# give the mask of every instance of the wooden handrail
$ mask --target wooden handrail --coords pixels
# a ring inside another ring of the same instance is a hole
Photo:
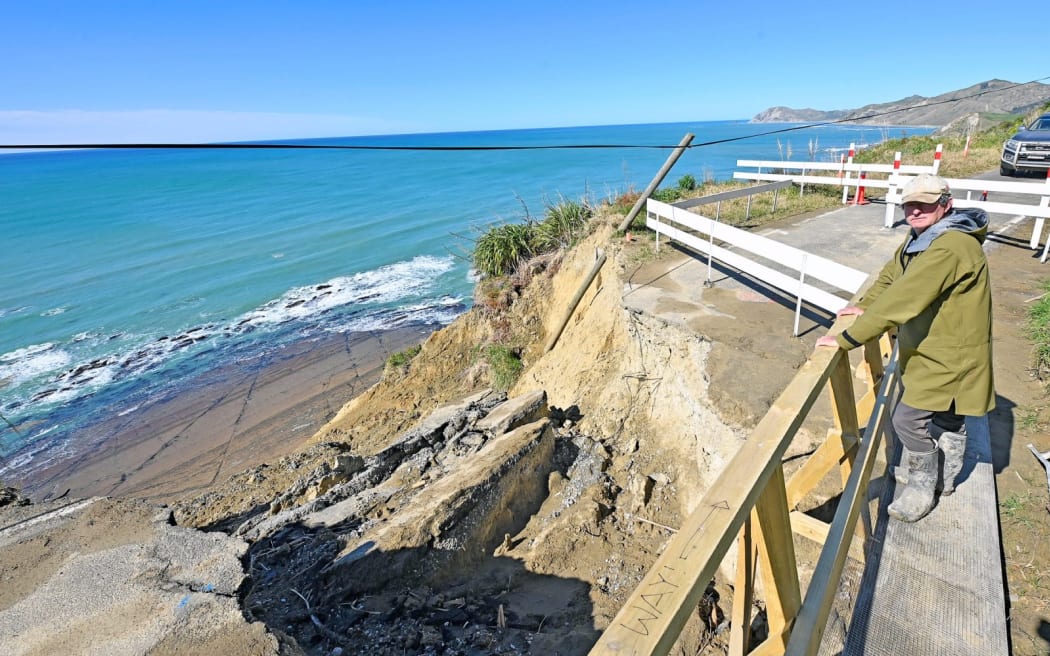
[[[852,532],[862,508],[866,508],[868,501],[867,490],[878,453],[878,447],[883,437],[899,384],[895,350],[873,413],[857,456],[860,466],[854,468],[844,487],[838,506],[803,604],[792,631],[786,652],[789,656],[811,656],[818,652],[837,585],[842,573],[852,536]]]
[[[741,560],[738,564],[730,654],[784,654],[791,644],[792,654],[811,654],[814,634],[817,646],[831,599],[859,517],[866,512],[867,486],[896,388],[896,379],[888,336],[884,336],[873,345],[867,345],[859,368],[870,389],[856,403],[848,352],[820,347],[814,352],[778,398],[675,535],[589,653],[653,655],[668,654],[734,540],[740,535]],[[836,426],[806,464],[788,481],[782,466],[782,457],[825,387],[830,385]],[[794,510],[800,500],[834,467],[841,467],[844,491],[834,523],[829,526],[809,517],[803,522]],[[793,545],[793,520],[805,538],[824,538],[825,548],[803,603]],[[748,632],[756,562],[765,587],[769,638],[749,651]],[[833,333],[852,323],[853,316],[837,320]],[[868,426],[861,440],[859,426],[864,422]]]

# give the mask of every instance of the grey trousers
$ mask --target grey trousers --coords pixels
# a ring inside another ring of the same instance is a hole
[[[936,451],[937,445],[930,433],[930,423],[934,423],[943,430],[953,432],[959,432],[964,424],[964,417],[954,412],[954,402],[947,411],[929,411],[912,407],[899,401],[892,415],[892,424],[896,434],[905,448],[914,453],[921,454]]]

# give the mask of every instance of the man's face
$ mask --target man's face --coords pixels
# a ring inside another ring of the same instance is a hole
[[[936,202],[931,203],[913,202],[907,202],[902,205],[906,222],[918,235],[941,219],[951,207],[951,201],[947,205],[943,206]]]

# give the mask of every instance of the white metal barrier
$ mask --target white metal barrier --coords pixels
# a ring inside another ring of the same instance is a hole
[[[840,164],[816,162],[797,162],[738,160],[737,166],[759,168],[758,172],[736,171],[733,175],[734,179],[757,181],[791,181],[797,184],[816,184],[842,186],[845,194],[848,187],[854,186],[886,189],[886,211],[884,221],[885,228],[892,227],[896,208],[901,202],[901,188],[914,177],[906,174],[931,173],[938,167],[908,166],[899,165],[900,153],[896,153],[895,165],[869,164]],[[1013,181],[945,178],[953,192],[954,206],[962,208],[976,207],[992,213],[1012,214],[1035,219],[1029,246],[1033,249],[1038,248],[1045,221],[1050,215],[1050,174],[1044,183]],[[976,199],[971,196],[976,192],[984,199],[986,192],[1011,193],[1039,197],[1038,204],[1012,203]],[[887,179],[862,179],[859,175],[874,172],[890,174]],[[761,169],[800,170],[802,174],[762,173]],[[806,171],[835,171],[840,174],[835,177],[824,175],[806,175]],[[1050,251],[1050,237],[1042,251],[1041,261],[1045,262]],[[842,171],[859,173],[857,178],[852,178]],[[959,192],[966,192],[964,198]]]
[[[869,173],[892,174],[912,174],[916,175],[924,173],[937,174],[942,159],[943,145],[937,144],[932,165],[902,165],[900,153],[896,154],[893,164],[863,163],[853,163],[856,150],[855,144],[851,143],[847,155],[843,155],[839,163],[820,162],[794,163],[787,161],[738,160],[737,166],[758,167],[758,173],[762,173],[762,168],[774,168],[784,170],[801,170],[801,176],[805,177],[807,171],[835,171],[843,183],[842,199],[843,205],[847,202],[850,185],[855,187],[854,194],[861,194],[866,181],[865,176]],[[805,182],[800,182],[800,195],[804,190]],[[823,181],[816,184],[825,184]]]
[[[1038,248],[1045,221],[1050,215],[1050,175],[1044,183],[992,180],[945,178],[953,193],[953,205],[962,208],[977,207],[991,213],[1013,214],[1026,217],[1031,217],[1035,220],[1029,245],[1033,250]],[[1010,203],[976,199],[971,197],[974,191],[982,197],[987,192],[1011,193],[1039,197],[1038,205],[1021,203]],[[887,206],[893,208],[901,203],[900,185],[892,196],[887,195]],[[1050,239],[1048,239],[1041,256],[1041,261],[1046,262]],[[968,192],[961,198],[960,191]],[[906,184],[908,178],[899,183]]]
[[[707,283],[711,282],[712,259],[715,259],[796,297],[796,305],[793,334],[797,336],[802,302],[807,301],[833,314],[847,305],[847,300],[807,283],[807,277],[819,280],[834,288],[855,294],[867,278],[867,274],[824,258],[672,205],[649,199],[647,203],[647,226],[655,231],[657,244],[659,249],[659,235],[663,234],[708,257]],[[798,273],[797,277],[793,277],[730,249],[735,248]]]

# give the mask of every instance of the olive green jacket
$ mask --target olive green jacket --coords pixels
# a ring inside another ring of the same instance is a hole
[[[869,341],[893,326],[897,326],[904,403],[916,408],[931,411],[947,411],[955,402],[955,413],[981,417],[995,406],[992,364],[991,332],[992,326],[990,285],[986,259],[981,246],[987,233],[988,216],[980,209],[953,210],[917,237],[912,230],[857,305],[865,310],[848,329],[837,337],[838,346],[848,349]]]

